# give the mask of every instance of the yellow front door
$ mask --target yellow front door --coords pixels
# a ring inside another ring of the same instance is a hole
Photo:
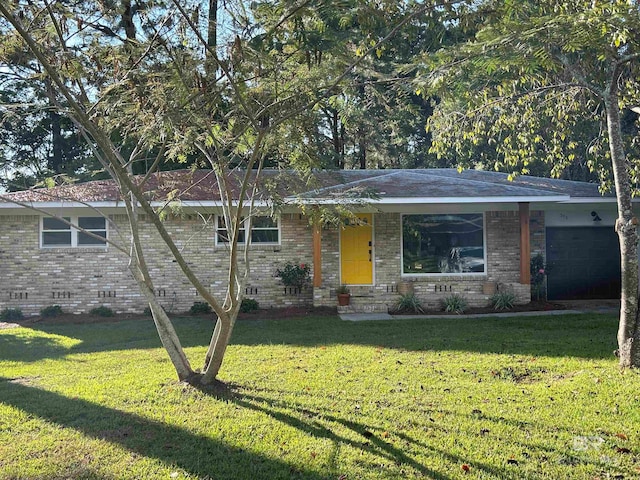
[[[358,222],[352,220],[350,224],[345,226],[341,232],[340,242],[341,264],[341,282],[344,284],[350,284],[369,285],[373,283],[373,264],[372,227],[372,214],[358,214]]]

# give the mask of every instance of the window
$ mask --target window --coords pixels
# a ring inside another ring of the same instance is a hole
[[[228,243],[229,239],[225,220],[223,216],[217,216],[216,229],[216,243]],[[245,243],[245,237],[244,218],[243,223],[240,227],[238,235],[238,243]]]
[[[464,274],[485,273],[484,234],[484,219],[482,214],[447,214],[443,215],[403,215],[402,220],[402,240],[403,274]]]
[[[279,243],[279,229],[277,220],[270,217],[261,216],[253,218],[251,228],[251,243],[268,243],[275,244]]]
[[[251,244],[279,244],[280,238],[279,224],[278,220],[265,216],[257,216],[252,218],[251,227]],[[216,243],[228,243],[228,235],[224,218],[223,216],[217,216],[216,227]],[[238,243],[244,244],[246,237],[246,227],[248,223],[248,219],[243,218],[239,232]]]
[[[85,247],[106,246],[106,242],[93,237],[89,234],[72,227],[66,223],[56,218],[47,217],[43,217],[41,227],[41,245],[43,248]],[[88,232],[92,233],[106,239],[107,235],[106,221],[104,217],[62,217],[67,221],[77,225]]]

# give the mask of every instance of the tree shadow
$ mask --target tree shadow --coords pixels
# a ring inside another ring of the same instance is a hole
[[[553,316],[543,314],[538,317],[513,317],[459,318],[454,316],[443,318],[396,319],[380,321],[346,322],[333,317],[291,320],[275,320],[238,324],[231,343],[246,345],[280,344],[306,346],[341,344],[366,345],[412,351],[460,351],[491,354],[507,354],[595,359],[612,359],[616,345],[617,319],[616,315],[596,314],[564,315]]]
[[[410,448],[400,449],[384,438],[386,431],[380,426],[368,424],[337,416],[334,412],[325,409],[314,410],[306,406],[292,404],[271,398],[243,393],[234,385],[227,387],[201,387],[202,391],[217,398],[232,402],[241,407],[267,415],[275,420],[299,430],[316,438],[329,440],[335,445],[347,445],[355,449],[364,451],[379,457],[378,465],[386,460],[399,465],[407,465],[427,478],[438,480],[447,480],[454,477],[433,469],[413,458],[406,450],[417,450],[430,453],[443,458],[455,465],[464,465],[469,459],[456,455],[413,438],[401,432],[393,432],[393,435],[401,439]],[[483,472],[493,478],[513,478],[513,472],[506,468],[497,467],[473,459],[473,468]],[[331,423],[346,428],[358,436],[360,441],[334,431],[327,424]],[[519,471],[517,479],[529,479],[538,478]],[[292,412],[292,414],[283,412],[283,410]]]
[[[49,422],[75,430],[91,438],[106,440],[145,457],[157,459],[168,465],[172,465],[200,478],[212,478],[237,479],[256,478],[303,478],[313,480],[325,480],[329,478],[310,470],[300,470],[288,463],[247,451],[180,428],[75,398],[68,398],[58,394],[23,384],[19,381],[0,377],[0,398],[3,404],[9,405]]]
[[[69,348],[63,345],[55,337],[31,336],[26,336],[20,329],[8,329],[0,332],[0,361],[10,361],[35,362],[47,358],[55,358],[68,354]]]
[[[146,319],[91,323],[58,324],[45,322],[29,322],[20,327],[0,331],[0,360],[33,362],[47,358],[58,358],[71,354],[158,348],[162,346],[152,319]],[[210,318],[196,317],[176,318],[175,325],[184,348],[207,345],[216,322]],[[57,341],[54,336],[63,336],[75,341],[73,345],[68,347]],[[23,334],[29,330],[45,334],[47,336]]]
[[[275,344],[303,346],[350,345],[365,345],[411,351],[461,351],[491,354],[507,354],[594,359],[612,359],[616,346],[617,316],[603,314],[583,314],[539,317],[436,318],[394,319],[385,321],[345,322],[334,316],[297,318],[278,320],[242,320],[237,323],[231,340],[232,344],[249,346]],[[0,359],[30,361],[78,353],[159,348],[161,345],[152,321],[130,320],[114,323],[60,325],[43,323],[33,324],[28,327],[49,334],[63,335],[78,340],[77,344],[67,348],[50,344],[45,340],[35,340],[30,344],[9,332],[0,332],[0,339],[6,337],[7,350],[0,350]],[[207,346],[215,323],[212,318],[187,317],[173,319],[183,347]]]

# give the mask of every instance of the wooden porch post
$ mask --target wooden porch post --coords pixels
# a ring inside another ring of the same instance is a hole
[[[530,284],[530,259],[531,255],[530,238],[530,218],[529,203],[519,203],[520,235],[520,284]]]
[[[313,224],[313,287],[321,287],[322,283],[322,266],[321,243],[321,232],[322,226],[320,221],[316,220]]]

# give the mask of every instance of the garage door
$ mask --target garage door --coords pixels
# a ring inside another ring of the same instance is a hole
[[[618,238],[612,227],[581,227],[561,228],[547,228],[546,233],[547,237],[548,291],[548,298],[552,300],[620,298],[620,258]]]

